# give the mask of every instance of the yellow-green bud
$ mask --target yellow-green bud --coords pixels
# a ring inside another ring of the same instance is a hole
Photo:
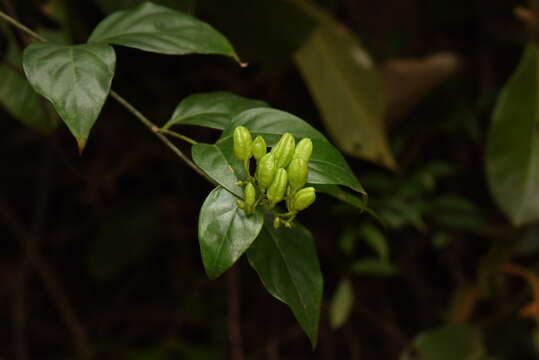
[[[311,139],[307,138],[302,138],[304,139],[300,140],[296,146],[293,158],[300,158],[307,162],[309,161],[312,154],[313,149],[313,145]]]
[[[246,186],[244,190],[244,203],[245,207],[244,208],[247,213],[254,213],[254,206],[256,199],[256,191],[253,185],[249,182]]]
[[[270,152],[262,157],[258,163],[256,171],[256,176],[260,190],[263,192],[271,185],[277,169],[273,155]]]
[[[267,196],[270,202],[270,208],[272,208],[283,199],[286,192],[288,181],[288,175],[286,170],[282,168],[278,169],[274,179],[267,192]]]
[[[297,191],[304,187],[307,181],[308,173],[308,169],[307,162],[301,158],[294,158],[290,163],[287,170],[288,172],[289,182],[291,189],[291,193],[293,194]]]
[[[295,140],[292,134],[286,133],[282,135],[279,141],[274,147],[271,152],[274,155],[277,167],[278,168],[286,168],[292,159],[294,154],[295,146]]]
[[[265,141],[263,137],[261,136],[257,136],[254,140],[252,144],[252,153],[255,158],[257,161],[261,159],[267,152],[267,146]]]
[[[280,226],[281,221],[279,217],[275,217],[273,223],[273,227],[276,229],[278,229]]]
[[[308,187],[300,190],[296,193],[291,203],[291,211],[301,211],[309,207],[316,199],[315,190],[313,187]]]
[[[252,143],[252,138],[251,134],[247,128],[242,126],[239,126],[234,129],[233,135],[234,149],[234,153],[237,158],[242,161],[246,161],[250,159],[252,155],[251,149]]]

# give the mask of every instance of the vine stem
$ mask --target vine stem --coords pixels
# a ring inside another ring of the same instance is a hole
[[[197,173],[214,185],[218,185],[215,181],[208,176],[195,164],[191,161],[187,155],[183,152],[164,135],[165,132],[171,135],[169,131],[163,131],[130,103],[111,88],[110,92],[110,96],[114,99],[141,122],[153,133],[157,136],[160,141]],[[47,42],[47,39],[4,12],[0,10],[0,18],[6,21],[17,28],[38,40],[42,42]],[[197,143],[196,141],[179,133],[173,132],[175,137],[177,137],[193,145]]]

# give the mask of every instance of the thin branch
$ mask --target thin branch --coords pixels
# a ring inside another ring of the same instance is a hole
[[[86,332],[74,310],[62,286],[58,280],[53,269],[46,261],[35,247],[35,240],[32,234],[28,232],[18,219],[6,202],[0,199],[0,218],[9,227],[11,231],[21,244],[29,260],[35,269],[38,275],[41,279],[53,302],[56,306],[66,325],[73,337],[75,348],[79,358],[86,360],[91,358],[91,353],[88,338]]]
[[[180,139],[193,145],[197,144],[198,142],[191,138],[177,132],[162,128],[161,128],[157,131],[164,134],[169,135],[176,138]]]
[[[215,181],[208,176],[195,164],[162,133],[161,133],[159,128],[130,103],[113,90],[111,90],[109,95],[130,112],[161,140],[164,144],[197,173],[206,179],[212,184],[217,185]],[[43,42],[48,40],[32,30],[20,22],[1,11],[0,12],[0,19],[3,19],[19,29],[34,37],[36,39]],[[183,141],[189,139],[192,144],[197,142],[183,135]],[[177,133],[176,133],[178,135],[182,135]]]
[[[110,94],[112,98],[113,98],[136,117],[138,119],[153,133],[171,150],[179,157],[190,166],[193,170],[206,179],[212,184],[217,185],[215,181],[209,177],[195,164],[179,149],[163,134],[161,133],[159,128],[125,99],[113,90],[111,90]]]
[[[20,22],[8,15],[2,11],[0,11],[0,18],[6,21],[31,36],[40,41],[45,42],[47,41],[47,39],[32,30]]]

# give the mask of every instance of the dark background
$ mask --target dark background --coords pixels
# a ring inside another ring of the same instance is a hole
[[[349,163],[369,194],[372,209],[395,220],[385,229],[375,219],[322,196],[300,219],[314,233],[325,283],[319,346],[314,353],[288,308],[268,294],[245,260],[241,260],[230,273],[215,281],[208,280],[201,265],[196,230],[199,207],[212,187],[178,159],[127,112],[109,98],[80,157],[73,139],[62,124],[54,134],[44,137],[18,122],[0,109],[0,359],[72,359],[86,341],[98,359],[224,359],[231,358],[231,340],[240,338],[245,359],[395,359],[419,332],[451,322],[468,322],[481,325],[489,351],[498,359],[537,359],[533,341],[534,321],[518,316],[517,310],[530,296],[525,284],[518,280],[481,299],[473,292],[488,254],[510,254],[497,239],[516,235],[494,205],[484,179],[483,158],[486,132],[496,95],[517,64],[529,36],[524,25],[513,16],[514,6],[526,4],[518,1],[322,0],[318,1],[355,32],[379,64],[397,57],[420,58],[439,51],[454,51],[463,63],[459,71],[429,90],[412,109],[390,125],[389,140],[400,167],[395,173],[361,159],[348,158]],[[229,36],[248,68],[241,68],[231,60],[214,56],[163,56],[117,47],[118,61],[113,87],[156,123],[164,124],[181,98],[196,92],[224,90],[261,100],[303,118],[325,133],[324,124],[290,55],[309,33],[309,22],[292,16],[278,2],[214,1],[198,1],[195,14]],[[362,241],[350,252],[343,251],[342,235],[367,223],[379,229],[390,243],[391,261],[399,271],[389,277],[374,273],[358,274],[349,271],[350,263],[374,254]],[[352,314],[342,329],[330,330],[327,308],[340,278],[349,275],[356,293]],[[83,41],[107,9],[91,1],[67,1],[72,15],[71,31],[77,43]],[[40,11],[43,1],[11,0],[20,20],[33,28],[59,26]],[[213,141],[218,134],[211,130],[188,127],[184,132],[200,141]],[[450,195],[462,200],[461,205],[440,211],[438,201]],[[435,188],[425,185],[424,175],[436,180]],[[391,211],[395,198],[406,207]],[[230,336],[230,329],[242,331],[239,337]],[[440,232],[449,240],[438,245]],[[296,26],[293,38],[283,35]],[[21,46],[28,39],[18,35]],[[189,146],[178,145],[189,154]],[[511,328],[506,335],[499,328]]]

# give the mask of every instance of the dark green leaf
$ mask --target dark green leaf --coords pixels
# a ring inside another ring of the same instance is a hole
[[[313,2],[293,1],[300,5],[304,11],[318,21],[318,26],[300,49],[296,52],[295,61],[320,111],[330,133],[339,147],[347,154],[364,158],[392,168],[396,166],[387,141],[384,117],[385,102],[382,89],[382,83],[376,66],[370,56],[350,31],[342,24],[333,19],[330,14],[319,8]]]
[[[219,186],[210,193],[203,204],[199,216],[198,231],[199,241],[203,263],[209,278],[215,279],[232,266],[251,245],[260,232],[264,221],[262,210],[250,216],[236,205],[238,198],[224,188]]]
[[[171,118],[164,127],[166,129],[174,125],[197,125],[222,130],[229,124],[233,117],[246,110],[253,108],[267,107],[266,103],[262,101],[245,98],[228,92],[219,91],[215,92],[194,94],[182,100],[175,110]]]
[[[212,144],[208,144],[198,143],[192,147],[192,157],[194,162],[198,166],[210,177],[229,191],[238,196],[242,196],[243,192],[237,184],[238,181],[247,179],[244,168],[239,160],[234,156],[233,149],[229,147],[222,147]]]
[[[296,318],[309,337],[313,346],[316,346],[323,286],[323,280],[318,261],[315,245],[310,232],[304,227],[298,224],[290,229],[286,228],[274,229],[271,225],[271,219],[267,219],[266,223],[258,237],[247,253],[250,264],[255,269],[268,292],[276,298],[285,303],[290,307]]]
[[[308,184],[327,184],[344,185],[358,192],[365,194],[364,190],[341,154],[324,136],[305,121],[289,113],[273,109],[260,108],[245,111],[234,118],[232,122],[223,132],[222,138],[217,142],[218,146],[228,149],[232,147],[231,134],[236,126],[245,126],[255,135],[262,135],[269,146],[273,146],[284,132],[292,133],[298,139],[308,137],[312,139],[313,145],[313,153],[309,163],[309,173]]]
[[[146,2],[133,9],[116,12],[106,18],[95,28],[88,41],[92,43],[105,43],[125,46],[151,52],[173,55],[179,55],[195,53],[204,54],[217,54],[229,56],[239,60],[233,48],[226,38],[211,26],[188,15],[165,7]]]
[[[530,44],[526,50],[518,68],[502,91],[497,102],[488,136],[486,155],[486,165],[487,179],[493,196],[498,205],[515,225],[521,225],[539,220],[539,118],[537,114],[539,107],[539,74],[538,70],[539,62],[536,45]]]
[[[26,75],[35,90],[51,102],[60,116],[77,140],[80,152],[84,147],[90,132],[104,104],[109,92],[115,68],[115,53],[111,46],[105,45],[88,44],[84,45],[68,46],[45,43],[35,43],[26,48],[24,52],[23,64]]]
[[[344,277],[339,283],[336,289],[330,304],[329,316],[330,318],[330,324],[331,328],[336,329],[340,328],[348,319],[351,313],[353,308],[354,298],[354,293],[352,284],[350,280]]]
[[[389,247],[385,236],[379,229],[368,223],[361,225],[359,232],[362,239],[376,252],[379,257],[381,261],[387,261],[389,257]]]
[[[350,269],[351,272],[358,275],[388,276],[396,274],[398,270],[395,266],[390,263],[386,261],[382,261],[378,259],[374,258],[365,259],[359,260],[353,263]]]
[[[367,194],[362,192],[360,197],[354,195],[342,189],[338,185],[321,184],[317,184],[314,186],[318,192],[325,193],[343,202],[348,204],[361,210],[365,210],[367,203]]]
[[[104,12],[109,13],[115,12],[115,11],[128,9],[145,2],[144,0],[93,0]],[[154,0],[153,2],[157,4],[169,7],[181,11],[191,13],[194,11],[196,4],[196,0]]]
[[[49,134],[57,127],[57,117],[54,111],[48,102],[36,93],[24,75],[22,67],[22,57],[14,42],[10,42],[8,46],[8,50],[4,59],[4,63],[0,64],[0,105],[15,118],[27,126],[43,134]]]
[[[418,355],[413,357],[411,349],[406,349],[401,356],[401,360],[457,360],[486,360],[488,356],[480,334],[478,330],[472,327],[456,325],[450,325],[445,327],[421,333],[413,341],[412,347]]]

